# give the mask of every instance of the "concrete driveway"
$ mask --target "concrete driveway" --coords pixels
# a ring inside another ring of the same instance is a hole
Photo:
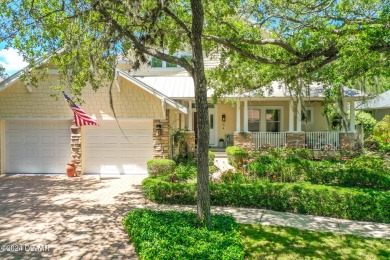
[[[134,188],[132,184],[140,183],[142,178],[129,176],[105,178],[101,180],[94,176],[86,176],[79,178],[69,178],[62,176],[35,176],[9,175],[0,177],[0,259],[40,259],[44,258],[63,259],[132,259],[137,258],[121,223],[123,216],[135,205],[145,204],[146,202],[139,189]]]

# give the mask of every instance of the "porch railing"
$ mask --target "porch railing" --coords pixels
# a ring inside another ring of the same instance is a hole
[[[306,140],[305,140],[307,148],[314,150],[335,150],[339,149],[340,143],[339,136],[339,132],[305,132]]]
[[[280,132],[276,133],[272,132],[253,132],[252,135],[252,141],[255,145],[256,148],[271,147],[282,147],[285,145],[286,141],[286,133],[284,132]]]
[[[339,132],[305,132],[305,145],[303,145],[309,149],[316,150],[336,150],[340,149],[340,145]],[[252,141],[256,148],[257,149],[261,148],[274,147],[283,147],[287,142],[287,132],[280,132],[276,133],[270,132],[252,132]]]

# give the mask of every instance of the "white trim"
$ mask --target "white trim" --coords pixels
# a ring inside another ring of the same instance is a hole
[[[355,103],[354,101],[350,101],[350,125],[349,130],[350,132],[354,132],[356,131],[355,126]]]
[[[289,130],[287,131],[291,132],[294,132],[294,103],[295,102],[291,101],[289,103]]]
[[[244,100],[244,132],[248,132],[248,101],[246,100]]]
[[[297,107],[296,119],[297,123],[296,122],[297,126],[297,132],[302,132],[302,126],[301,115],[302,111],[301,113],[302,108],[301,106],[301,102],[302,101],[298,100]]]
[[[39,117],[35,118],[24,118],[6,117],[0,117],[0,120],[15,121],[49,121],[67,121],[75,119],[73,117],[59,118],[37,118]]]
[[[192,101],[189,101],[188,116],[188,129],[189,131],[193,131],[193,114],[192,105]]]
[[[241,131],[241,121],[240,117],[241,113],[240,108],[241,110],[241,103],[238,99],[236,106],[236,130],[234,131],[239,132]]]
[[[85,161],[85,140],[86,142],[85,135],[85,128],[83,127],[81,127],[81,175],[85,175],[84,174],[85,165],[84,167]],[[71,147],[70,148],[71,150]]]
[[[219,105],[215,104],[214,109],[214,126],[215,130],[214,135],[215,142],[214,147],[218,147],[219,146],[218,129],[218,106]]]
[[[129,74],[121,70],[117,70],[119,75],[123,77],[125,79],[140,87],[142,89],[162,100],[165,100],[168,104],[182,112],[186,114],[188,113],[187,108],[158,91],[152,87],[139,80],[135,78]]]

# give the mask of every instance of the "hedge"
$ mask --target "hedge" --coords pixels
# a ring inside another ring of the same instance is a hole
[[[151,176],[155,176],[163,174],[173,174],[176,167],[176,163],[172,160],[168,159],[152,159],[147,161],[147,170],[149,175]]]
[[[123,219],[123,224],[131,238],[140,259],[244,259],[244,250],[238,230],[238,226],[234,219],[230,216],[218,215],[213,215],[212,220],[211,229],[201,228],[197,228],[196,219],[196,214],[188,212],[173,212],[175,211],[160,212],[142,209],[143,210],[133,210]]]
[[[280,183],[262,182],[258,182],[243,184],[226,184],[222,183],[218,184],[210,183],[211,205],[243,207],[264,208],[273,210],[333,217],[356,220],[376,221],[390,223],[390,192],[369,189],[336,187],[303,183]],[[142,184],[142,189],[146,197],[159,203],[176,204],[196,204],[196,184],[190,183],[172,183],[164,181],[160,178],[146,178]]]

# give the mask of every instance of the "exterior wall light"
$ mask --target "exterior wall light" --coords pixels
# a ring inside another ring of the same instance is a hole
[[[161,124],[157,124],[156,127],[156,135],[158,136],[162,134],[162,125]]]

